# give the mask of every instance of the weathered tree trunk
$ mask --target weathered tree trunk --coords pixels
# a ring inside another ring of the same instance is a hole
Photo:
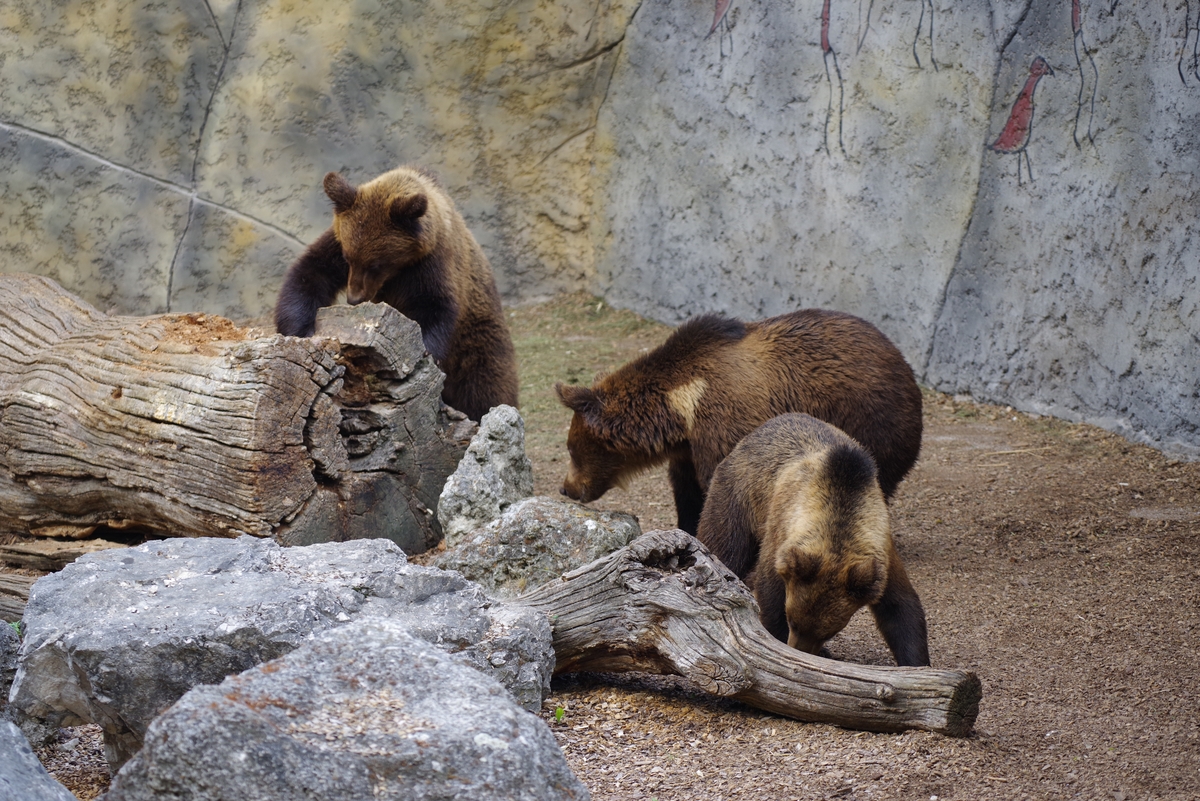
[[[545,612],[552,623],[557,673],[584,671],[636,671],[682,675],[713,695],[735,698],[755,707],[792,718],[872,731],[927,730],[953,736],[969,735],[977,715],[982,686],[974,673],[958,670],[866,666],[830,660],[797,651],[776,640],[760,624],[756,602],[745,585],[694,538],[679,530],[649,532],[626,547],[519,597],[519,602]]]
[[[265,535],[291,545],[364,537],[388,537],[410,552],[425,550],[441,538],[434,511],[442,485],[463,454],[475,425],[440,404],[443,376],[425,353],[418,325],[389,307],[376,304],[321,309],[315,338],[290,338],[237,327],[224,318],[200,314],[172,314],[141,318],[105,316],[43,277],[0,275],[0,530],[56,537],[83,537],[96,531],[138,529],[166,535],[203,536]]]

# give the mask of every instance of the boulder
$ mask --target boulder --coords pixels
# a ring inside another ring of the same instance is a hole
[[[193,801],[287,801],[302,798],[312,801],[403,801],[587,799],[590,794],[572,773],[544,721],[518,706],[500,683],[454,660],[395,620],[371,619],[317,634],[310,644],[214,686],[195,687],[149,727],[145,746],[116,776],[106,801],[147,801],[185,797]]]
[[[34,585],[25,615],[25,639],[11,699],[20,721],[30,717],[60,727],[95,721],[104,731],[106,755],[115,770],[137,751],[149,723],[195,685],[214,683],[294,650],[320,632],[362,618],[387,616],[464,663],[494,676],[526,708],[538,710],[554,667],[549,624],[539,612],[497,604],[458,574],[408,564],[404,553],[390,540],[364,540],[284,548],[269,540],[244,537],[237,539],[183,539],[156,541],[130,549],[89,554]]]
[[[514,503],[533,494],[532,466],[525,453],[523,418],[512,406],[502,405],[494,408],[482,418],[479,429],[472,439],[456,470],[446,481],[438,502],[437,515],[443,531],[447,547],[455,547],[463,541],[466,535],[496,519]]]
[[[15,725],[8,721],[0,721],[0,799],[15,801],[75,801],[75,796],[52,777],[40,763],[34,754],[27,739]]]
[[[636,517],[622,512],[600,511],[560,499],[538,496],[517,502],[497,519],[461,539],[459,544],[438,555],[432,563],[437,567],[458,572],[481,585],[487,593],[500,597],[512,597],[556,578],[565,572],[588,563],[627,545],[642,533]]]

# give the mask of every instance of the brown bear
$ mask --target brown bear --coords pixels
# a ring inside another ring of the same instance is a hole
[[[311,336],[318,308],[331,304],[344,287],[350,304],[372,301],[387,303],[420,325],[425,346],[446,376],[442,399],[477,422],[493,405],[518,405],[518,387],[515,354],[489,262],[452,202],[431,175],[420,168],[400,167],[356,188],[335,172],[324,176],[324,189],[335,207],[332,227],[315,240],[288,270],[275,309],[276,331],[289,336]]]
[[[772,419],[743,439],[717,467],[710,485],[696,537],[753,589],[764,626],[773,636],[800,650],[818,654],[824,643],[844,628],[856,610],[869,604],[878,627],[900,666],[929,666],[925,613],[892,541],[887,505],[878,483],[875,464],[868,453],[845,433],[807,414],[785,414]]]
[[[586,504],[639,471],[667,461],[680,528],[694,536],[712,472],[740,440],[772,417],[789,412],[805,412],[841,428],[863,445],[878,465],[880,487],[887,499],[918,458],[922,429],[922,398],[911,370],[898,349],[870,323],[848,314],[822,310],[803,310],[751,323],[716,315],[702,315],[686,321],[658,348],[598,380],[591,388],[556,384],[559,399],[575,412],[568,431],[569,470],[561,492]]]

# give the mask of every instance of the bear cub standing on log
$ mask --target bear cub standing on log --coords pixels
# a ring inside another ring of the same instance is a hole
[[[900,666],[929,666],[925,613],[910,582],[891,535],[888,510],[876,476],[876,466],[868,453],[845,433],[806,414],[786,414],[770,420],[740,442],[714,472],[696,537],[754,591],[764,627],[775,637],[800,650],[816,654],[824,643],[844,628],[855,612],[869,604],[879,629]]]
[[[333,226],[308,247],[287,272],[274,313],[278,333],[294,336],[312,336],[318,308],[332,304],[341,288],[347,288],[347,301],[353,305],[366,301],[386,302],[420,325],[425,346],[446,376],[442,400],[477,422],[489,409],[501,403],[517,407],[518,391],[515,354],[489,262],[454,205],[430,174],[416,168],[400,167],[356,188],[335,172],[324,176],[324,189],[334,205]]]
[[[882,493],[888,498],[918,458],[922,429],[922,398],[913,374],[899,350],[872,324],[846,313],[810,309],[749,323],[709,313],[686,321],[658,348],[598,380],[591,388],[556,384],[559,399],[575,412],[568,433],[569,468],[562,493],[584,503],[594,500],[635,473],[667,461],[680,529],[695,535],[712,473],[740,440],[771,418],[789,412],[805,412],[840,428],[861,443],[876,461]]]

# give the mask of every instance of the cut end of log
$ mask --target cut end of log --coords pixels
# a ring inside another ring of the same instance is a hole
[[[964,671],[962,680],[956,685],[950,699],[946,713],[945,734],[956,737],[968,737],[973,733],[982,697],[982,683],[974,672]]]

